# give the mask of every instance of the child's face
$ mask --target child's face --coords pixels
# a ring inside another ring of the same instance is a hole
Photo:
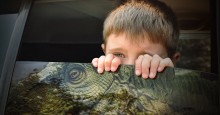
[[[155,54],[156,54],[163,58],[166,58],[168,55],[166,48],[162,45],[160,44],[156,44],[149,42],[147,37],[145,40],[146,41],[134,43],[129,40],[125,34],[118,34],[120,35],[111,34],[107,39],[106,45],[105,47],[103,43],[102,46],[103,50],[105,53],[106,54],[113,54],[121,59],[122,64],[129,64],[133,65],[135,64],[135,60],[137,59],[139,55],[148,54],[152,56]]]

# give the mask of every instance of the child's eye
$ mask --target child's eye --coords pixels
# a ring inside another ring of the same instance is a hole
[[[119,53],[115,53],[114,56],[121,58],[125,58],[125,56],[124,55]]]

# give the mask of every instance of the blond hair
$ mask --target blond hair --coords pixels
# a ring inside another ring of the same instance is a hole
[[[126,3],[120,6],[111,12],[110,13],[107,17],[104,23],[103,38],[104,44],[106,44],[107,39],[109,35],[113,33],[117,35],[123,33],[124,33],[129,36],[130,39],[134,42],[139,42],[147,37],[144,36],[148,35],[149,40],[153,43],[159,43],[163,45],[167,50],[169,56],[171,56],[175,53],[179,36],[179,30],[177,22],[176,17],[171,8],[169,7],[164,3],[157,0],[146,0],[144,1],[135,1],[137,2],[131,1]]]

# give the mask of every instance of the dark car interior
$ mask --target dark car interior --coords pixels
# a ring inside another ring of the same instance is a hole
[[[109,11],[124,2],[119,0],[82,0],[84,1],[76,0],[35,0],[33,3],[29,12],[23,33],[18,55],[17,60],[34,61],[54,61],[77,62],[91,62],[92,58],[97,57],[103,54],[101,49],[102,37],[102,29],[103,21]],[[165,2],[172,8],[177,15],[181,32],[178,50],[180,51],[181,57],[176,66],[177,67],[211,72],[211,68],[213,57],[212,56],[212,44],[211,40],[212,35],[211,14],[212,7],[209,0],[183,0],[162,0]]]
[[[16,61],[45,61],[84,62],[89,63],[95,57],[97,57],[103,54],[101,49],[102,37],[102,28],[103,22],[107,14],[114,8],[126,1],[127,0],[51,0],[33,0],[28,14],[21,40]],[[179,26],[181,31],[180,38],[178,45],[178,50],[181,54],[181,57],[176,66],[176,67],[211,72],[216,72],[215,68],[216,64],[214,60],[217,60],[216,56],[216,39],[214,23],[214,2],[210,0],[162,0],[170,6],[176,14],[178,18]]]
[[[14,64],[17,61],[32,61],[55,62],[73,62],[90,63],[94,57],[98,57],[103,54],[101,49],[103,22],[107,14],[113,9],[127,0],[2,0],[0,3],[0,69],[1,76],[0,77],[0,84],[11,80],[4,78],[12,75]],[[219,0],[161,0],[173,9],[177,16],[180,29],[180,36],[178,46],[178,50],[181,54],[180,59],[175,67],[214,73],[215,74],[219,74],[219,35]],[[8,88],[0,85],[0,93]],[[0,102],[4,102],[4,97],[0,97]],[[1,109],[0,112],[1,113],[3,109]]]

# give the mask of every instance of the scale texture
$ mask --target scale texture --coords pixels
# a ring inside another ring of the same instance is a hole
[[[205,73],[183,69],[175,68],[167,68],[162,72],[157,74],[157,79],[144,79],[135,75],[134,72],[134,66],[126,65],[121,65],[117,72],[105,72],[102,74],[98,74],[96,69],[90,63],[74,63],[50,62],[44,69],[38,72],[32,73],[27,77],[16,84],[12,84],[10,91],[6,110],[4,114],[66,114],[70,115],[81,114],[117,114],[121,115],[146,114],[219,114],[219,98],[217,80],[212,78],[218,77],[212,74]]]

